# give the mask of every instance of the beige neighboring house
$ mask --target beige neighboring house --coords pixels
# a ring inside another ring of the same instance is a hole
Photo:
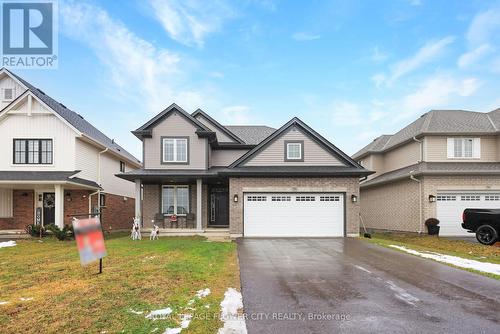
[[[362,216],[367,227],[375,229],[416,232],[426,232],[424,221],[429,218],[439,218],[441,228],[440,234],[450,236],[470,235],[461,226],[462,221],[461,216],[464,208],[500,208],[500,109],[486,113],[457,110],[435,110],[428,112],[412,123],[393,135],[382,135],[352,156],[365,168],[376,172],[361,183],[361,208]]]
[[[144,227],[151,227],[154,221],[161,227],[201,233],[216,229],[230,233],[232,237],[248,236],[257,237],[308,237],[357,236],[359,232],[359,178],[370,173],[298,118],[293,118],[278,129],[265,126],[224,126],[200,109],[189,114],[177,105],[173,104],[133,132],[143,143],[144,168],[120,174],[122,178],[136,182],[137,197],[143,188],[143,211],[137,211],[136,216],[142,217]]]
[[[43,91],[6,69],[0,69],[0,230],[23,230],[26,226],[34,223],[44,225],[55,224],[60,227],[71,222],[71,215],[84,214],[101,209],[103,225],[107,228],[119,229],[130,228],[135,208],[135,185],[131,182],[118,178],[114,174],[140,168],[141,164],[136,158],[88,122],[83,117],[47,95]]]

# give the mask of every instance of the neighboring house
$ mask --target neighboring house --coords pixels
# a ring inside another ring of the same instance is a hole
[[[212,227],[228,227],[232,237],[247,236],[316,236],[320,237],[333,236],[358,235],[359,231],[359,178],[370,173],[296,117],[277,130],[266,126],[224,126],[199,109],[190,115],[177,105],[173,104],[161,113],[133,132],[143,143],[143,169],[120,174],[122,178],[136,182],[136,193],[138,197],[143,188],[143,208],[137,207],[136,215],[142,217],[144,226],[151,227],[155,218],[162,226],[164,217],[167,227],[177,226],[168,222],[173,214],[178,215],[178,227],[200,232]]]
[[[427,113],[395,134],[381,136],[352,156],[366,168],[377,172],[361,183],[361,207],[362,217],[368,227],[377,229],[418,232],[425,232],[424,221],[429,218],[439,218],[442,235],[468,235],[461,227],[462,213],[465,208],[500,208],[500,109],[484,113],[456,110],[434,110]]]
[[[116,177],[114,174],[140,168],[140,162],[129,153],[90,124],[80,115],[72,111],[48,96],[42,91],[6,69],[0,69],[0,99],[2,104],[0,114],[0,229],[24,229],[26,225],[36,223],[47,225],[53,223],[61,227],[72,222],[70,215],[85,214],[99,206],[103,207],[102,220],[105,227],[115,229],[128,228],[134,216],[134,184]]]

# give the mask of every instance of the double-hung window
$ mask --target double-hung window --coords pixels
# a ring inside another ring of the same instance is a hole
[[[13,163],[16,164],[45,164],[45,165],[53,163],[53,144],[52,139],[14,139],[13,144],[14,153],[13,156]]]
[[[188,138],[162,138],[162,163],[188,163],[188,148],[189,142]]]
[[[184,185],[180,186],[162,186],[162,213],[168,215],[172,215],[174,214],[179,216],[186,215],[189,211],[189,186]]]
[[[448,138],[448,158],[465,159],[480,158],[480,138]]]
[[[303,161],[303,142],[285,142],[285,160],[288,161]]]

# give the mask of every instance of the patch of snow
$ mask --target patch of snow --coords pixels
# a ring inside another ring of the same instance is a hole
[[[386,283],[389,287],[395,294],[396,298],[397,298],[410,305],[415,306],[417,305],[415,303],[421,301],[416,297],[414,296],[409,293],[404,289],[398,286],[391,281],[387,281]]]
[[[7,301],[0,301],[0,305],[4,305],[10,303]]]
[[[193,316],[190,314],[183,314],[181,318],[181,328],[183,329],[188,328]]]
[[[356,267],[358,269],[371,274],[372,272],[367,269],[363,267],[358,265],[354,265],[354,267]]]
[[[246,325],[244,317],[237,312],[243,308],[242,297],[241,293],[236,290],[232,288],[228,288],[224,295],[224,299],[221,303],[221,319],[225,325],[218,330],[218,334],[246,334],[247,332]]]
[[[145,312],[141,311],[136,311],[132,309],[129,310],[129,311],[134,314],[139,315],[143,314]]]
[[[448,255],[432,252],[421,252],[401,246],[397,245],[389,245],[390,247],[395,248],[413,255],[416,255],[425,258],[432,259],[436,261],[444,263],[451,264],[458,267],[471,269],[491,274],[500,275],[500,264],[496,264],[492,263],[484,262]]]
[[[153,333],[155,332],[160,329],[157,327],[155,328],[150,332]]]
[[[211,293],[211,290],[209,288],[205,288],[207,289],[198,290],[196,294],[196,297],[201,298],[203,298],[207,296]]]
[[[14,241],[10,240],[12,241],[0,242],[0,248],[10,247],[17,246],[16,241]]]
[[[210,305],[208,304],[203,306],[205,307],[204,308],[208,309],[209,307],[210,309]]]
[[[21,297],[20,300],[23,301],[29,301],[33,300],[33,297],[25,298]]]
[[[157,320],[162,319],[166,319],[168,315],[170,315],[171,314],[173,310],[169,307],[162,309],[152,311],[147,315],[146,316],[147,319]]]
[[[177,334],[181,333],[182,329],[183,328],[167,328],[165,332],[162,334]]]

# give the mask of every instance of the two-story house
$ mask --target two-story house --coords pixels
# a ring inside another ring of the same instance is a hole
[[[424,221],[429,218],[440,219],[441,235],[465,235],[469,234],[461,227],[462,213],[465,208],[500,208],[500,108],[488,113],[454,110],[435,110],[428,112],[412,123],[393,135],[382,135],[352,156],[366,168],[376,172],[361,183],[361,210],[363,219],[367,226],[373,229],[419,232],[425,232]]]
[[[71,215],[79,215],[94,212],[101,206],[102,220],[105,227],[116,229],[129,228],[134,215],[135,205],[134,183],[115,177],[116,173],[140,168],[140,162],[124,149],[93,126],[80,115],[70,110],[15,74],[5,69],[0,69],[0,230],[13,229],[22,230],[27,225],[35,223],[43,225],[54,224],[60,227],[71,222]]]
[[[262,126],[224,126],[200,109],[191,114],[173,104],[161,113],[133,132],[143,143],[143,168],[118,175],[122,178],[136,182],[136,197],[143,191],[143,206],[137,208],[136,216],[142,217],[144,226],[151,227],[154,221],[162,227],[179,228],[202,232],[215,227],[228,229],[232,237],[247,236],[332,236],[359,235],[359,178],[370,173],[298,118],[294,118],[278,129]]]

